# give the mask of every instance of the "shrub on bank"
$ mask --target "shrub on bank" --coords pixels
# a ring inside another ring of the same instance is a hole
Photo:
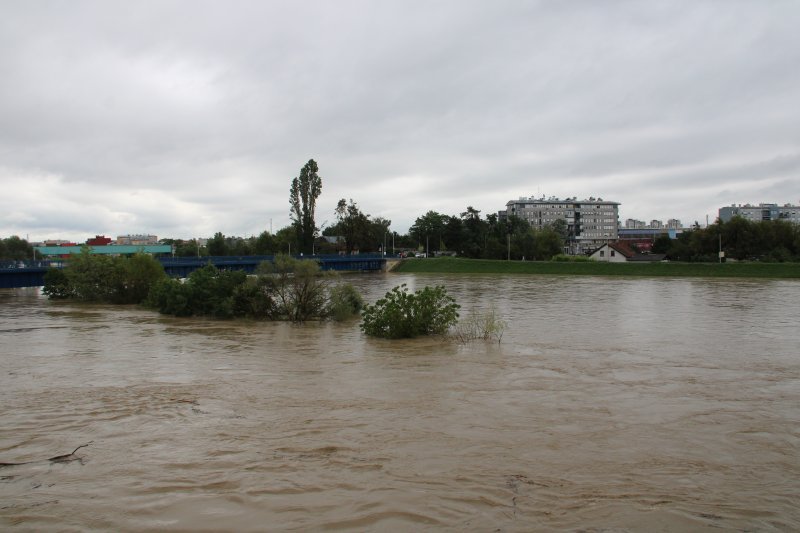
[[[409,294],[406,284],[395,287],[373,305],[365,305],[363,310],[361,328],[367,335],[386,338],[409,338],[423,335],[444,334],[457,322],[459,305],[447,293],[443,286],[427,287]]]

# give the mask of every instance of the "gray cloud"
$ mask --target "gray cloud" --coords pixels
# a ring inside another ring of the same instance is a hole
[[[621,217],[701,220],[729,202],[800,202],[800,114],[794,101],[799,88],[800,40],[794,27],[800,8],[795,2],[508,2],[243,2],[5,2],[0,27],[0,235],[27,234],[34,238],[148,232],[177,237],[207,236],[216,231],[243,236],[288,223],[288,184],[310,157],[319,161],[323,183],[317,221],[331,220],[337,199],[353,197],[366,212],[392,219],[395,230],[405,231],[415,217],[431,209],[455,215],[470,204],[489,214],[520,195],[599,196],[621,202]]]

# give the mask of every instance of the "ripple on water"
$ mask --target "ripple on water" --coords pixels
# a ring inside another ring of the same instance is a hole
[[[364,338],[356,323],[303,325],[175,319],[140,309],[47,302],[37,291],[0,291],[0,428],[0,462],[25,463],[0,468],[0,525],[28,530],[455,530],[713,530],[799,530],[797,449],[800,412],[800,333],[794,320],[800,310],[800,283],[762,281],[580,279],[526,276],[375,275],[351,278],[373,302],[394,284],[444,284],[466,308],[497,308],[508,324],[502,342],[459,345],[439,339],[388,341]],[[74,462],[54,463],[47,460],[89,442]],[[783,307],[755,304],[781,300]]]

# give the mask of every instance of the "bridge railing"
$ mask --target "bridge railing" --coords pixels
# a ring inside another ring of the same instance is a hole
[[[63,261],[43,260],[0,260],[0,269],[12,269],[35,268],[42,268],[59,267],[63,266]]]
[[[212,256],[190,257],[160,257],[159,260],[167,273],[173,276],[185,277],[194,270],[210,263],[219,269],[236,270],[243,270],[250,273],[254,272],[260,263],[266,261],[273,261],[275,256]],[[363,254],[346,256],[333,254],[317,255],[293,256],[295,259],[317,260],[323,270],[352,271],[376,271],[382,269],[385,258],[378,254]]]

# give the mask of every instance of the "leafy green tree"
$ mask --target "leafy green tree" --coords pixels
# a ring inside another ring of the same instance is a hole
[[[140,303],[144,301],[153,285],[166,278],[163,268],[159,262],[151,256],[143,254],[137,254],[131,257],[114,257],[91,253],[88,247],[84,247],[81,252],[70,257],[68,266],[62,270],[51,270],[46,274],[43,292],[53,298],[73,298],[81,300],[114,303]]]
[[[277,308],[274,300],[274,296],[270,290],[269,285],[256,278],[248,277],[244,284],[239,285],[234,288],[232,303],[233,312],[234,316],[241,317],[246,317],[256,319],[272,319],[277,318]]]
[[[193,315],[215,316],[222,318],[227,318],[233,316],[233,293],[235,288],[245,282],[246,274],[241,271],[228,271],[220,270],[210,264],[191,273],[185,284],[191,289],[189,305]]]
[[[565,218],[559,218],[551,223],[550,227],[559,237],[563,243],[567,241],[569,235],[569,231],[567,222]]]
[[[549,260],[553,257],[563,252],[563,247],[564,241],[561,235],[552,228],[547,227],[537,232],[534,232],[536,245],[534,254],[529,257],[535,260]]]
[[[64,270],[59,268],[51,268],[45,273],[44,280],[44,285],[42,292],[52,299],[68,299],[74,297],[73,290],[68,277]]]
[[[316,201],[322,191],[322,181],[318,173],[318,164],[312,159],[301,169],[300,176],[293,179],[290,189],[290,213],[300,246],[300,252],[311,253],[313,249],[313,244],[317,229],[315,222],[315,211]]]
[[[280,229],[275,235],[273,253],[284,253],[292,255],[299,254],[300,249],[296,231],[293,226],[287,226]]]
[[[670,251],[672,244],[672,239],[668,236],[670,235],[662,234],[655,239],[651,248],[651,252],[655,254],[666,254]]]
[[[269,255],[274,253],[277,249],[276,242],[276,238],[268,232],[264,231],[256,238],[253,247],[253,255]]]
[[[456,252],[461,255],[470,255],[464,250],[468,239],[466,230],[463,221],[458,217],[449,215],[446,219],[443,227],[441,231],[441,239],[442,249]]]
[[[116,258],[119,283],[112,298],[113,303],[139,304],[146,299],[152,286],[159,281],[167,277],[163,267],[157,259],[150,255],[142,253],[138,253],[128,258]]]
[[[461,220],[463,221],[463,230],[459,245],[456,249],[463,255],[467,257],[477,258],[481,256],[486,245],[487,237],[489,229],[489,224],[480,218],[480,211],[468,205],[465,212],[460,213]]]
[[[800,260],[800,225],[779,220],[754,222],[740,217],[734,217],[728,222],[717,221],[703,229],[696,223],[693,228],[678,235],[677,239],[670,241],[667,256],[673,260],[714,262],[718,261],[718,252],[721,246],[727,257],[738,260],[756,259],[774,261]],[[660,250],[667,244],[664,240],[657,249]]]
[[[88,246],[84,246],[79,254],[74,254],[70,256],[66,272],[74,294],[77,299],[87,301],[110,302],[121,283],[120,272],[116,265],[113,257],[106,255],[92,254]]]
[[[391,221],[382,217],[377,217],[371,220],[367,214],[368,219],[367,236],[367,240],[364,244],[364,250],[370,252],[375,252],[382,248],[385,241],[388,247],[391,245],[390,240],[390,231]]]
[[[208,255],[207,248],[199,246],[197,239],[191,239],[189,240],[176,240],[174,244],[175,248],[175,255],[179,257],[191,257]]]
[[[4,239],[0,240],[0,259],[20,260],[31,259],[33,255],[33,247],[25,240],[15,235]]]
[[[255,239],[239,237],[226,237],[225,242],[226,248],[225,255],[234,256],[247,256],[253,254],[252,249],[253,249],[251,241]]]
[[[228,247],[224,236],[221,232],[217,232],[212,238],[208,240],[207,245],[208,254],[211,256],[224,256],[229,255],[228,251]]]
[[[361,212],[356,203],[351,199],[349,205],[343,197],[338,203],[335,211],[336,215],[337,223],[334,227],[339,236],[343,237],[345,242],[345,249],[347,254],[351,254],[356,248],[360,249],[361,244],[367,241],[369,221],[368,216]]]
[[[192,286],[183,283],[179,280],[170,278],[166,278],[154,284],[149,293],[148,297],[144,303],[149,307],[156,309],[161,313],[180,317],[191,316],[193,313],[191,302],[192,298]]]
[[[416,219],[414,223],[409,229],[409,233],[416,241],[419,247],[429,246],[430,251],[434,251],[439,250],[444,228],[449,218],[448,216],[434,211],[429,211],[424,215]]]

